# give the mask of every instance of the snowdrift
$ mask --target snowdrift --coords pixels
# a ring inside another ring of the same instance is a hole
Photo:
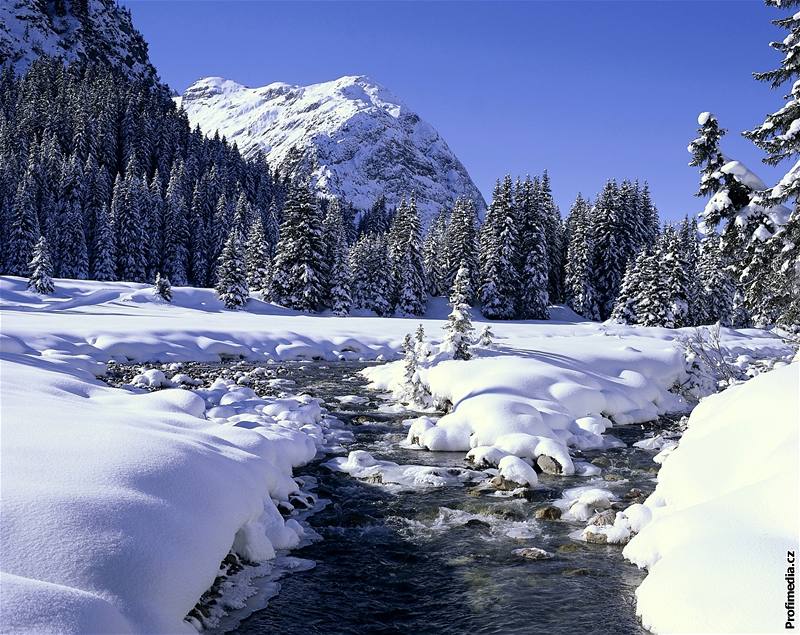
[[[281,400],[264,415],[264,401],[239,386],[222,383],[196,393],[178,389],[136,394],[104,386],[71,363],[36,355],[3,354],[0,363],[2,375],[2,525],[0,529],[3,631],[70,633],[83,632],[194,633],[194,628],[182,620],[217,576],[220,562],[231,549],[251,561],[262,562],[275,558],[275,550],[296,547],[305,532],[295,520],[284,521],[273,501],[285,500],[299,489],[290,471],[314,457],[326,434],[318,403]],[[221,401],[230,408],[228,419],[207,420],[205,411]]]
[[[798,553],[800,526],[796,501],[800,500],[798,454],[800,363],[794,362],[703,400],[691,415],[686,433],[660,469],[656,490],[643,504],[649,510],[643,528],[624,549],[624,556],[650,572],[637,591],[637,612],[648,629],[660,633],[691,632],[775,632],[784,631],[787,551]]]

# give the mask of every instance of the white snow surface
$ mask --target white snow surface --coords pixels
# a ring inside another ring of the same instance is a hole
[[[208,135],[219,132],[248,156],[263,152],[271,166],[310,172],[314,183],[322,195],[342,197],[360,209],[367,209],[383,194],[389,205],[396,206],[402,197],[415,193],[424,225],[444,206],[450,206],[459,195],[474,199],[480,214],[485,208],[485,202],[466,170],[437,131],[383,86],[365,76],[345,76],[335,80],[307,86],[274,83],[258,88],[250,88],[221,77],[208,77],[197,81],[176,100],[185,110],[193,127],[197,125]]]
[[[262,411],[269,403],[231,382],[194,392],[178,389],[139,394],[107,387],[92,377],[80,359],[60,359],[54,356],[3,352],[0,356],[2,379],[2,529],[2,632],[194,633],[194,628],[182,620],[217,575],[220,562],[230,550],[254,562],[274,560],[277,550],[297,547],[305,531],[293,520],[284,521],[273,501],[283,501],[300,489],[291,476],[292,468],[309,461],[326,442],[326,424],[318,407],[305,409],[303,417],[284,416],[305,404],[284,399],[267,415]],[[230,394],[231,416],[211,422],[204,414]]]
[[[650,572],[637,591],[637,611],[647,628],[658,633],[715,632],[783,632],[785,613],[787,550],[798,552],[800,531],[796,501],[800,500],[798,454],[800,363],[796,362],[771,371],[703,400],[690,416],[688,427],[677,448],[668,456],[659,473],[657,489],[645,502],[617,514],[616,530],[627,523],[633,532],[640,531],[622,552],[630,560]]]
[[[251,559],[269,561],[277,550],[293,547],[300,539],[301,526],[278,516],[274,501],[284,500],[297,488],[290,469],[311,459],[318,450],[341,446],[318,401],[307,397],[261,400],[248,387],[224,381],[194,392],[178,388],[149,393],[108,388],[96,380],[109,360],[165,362],[167,371],[142,373],[142,386],[179,384],[182,360],[214,361],[238,357],[265,362],[299,359],[398,359],[403,337],[421,323],[432,338],[440,339],[449,308],[442,299],[432,299],[428,314],[420,319],[303,315],[253,298],[242,312],[225,311],[212,290],[173,287],[174,303],[155,302],[149,285],[55,279],[56,294],[44,298],[28,291],[22,278],[0,277],[0,372],[2,376],[2,521],[3,630],[45,632],[193,632],[183,618],[215,578],[220,561],[231,548]],[[421,372],[434,394],[453,403],[452,412],[437,421],[423,417],[410,424],[418,443],[437,449],[480,450],[490,464],[518,451],[526,460],[545,453],[569,471],[579,469],[570,459],[567,446],[595,447],[606,442],[601,432],[614,423],[641,421],[681,404],[667,389],[686,375],[678,331],[581,322],[568,311],[553,307],[553,321],[493,323],[496,345],[469,362],[447,360]],[[786,354],[788,348],[764,330],[722,331],[723,344],[731,355],[765,356]],[[375,385],[395,390],[403,362],[371,368],[369,375]],[[746,451],[730,456],[746,459]]]

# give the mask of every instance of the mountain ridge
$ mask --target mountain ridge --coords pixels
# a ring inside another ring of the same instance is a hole
[[[438,132],[387,88],[365,75],[347,75],[334,80],[304,86],[279,82],[253,88],[222,77],[207,77],[194,82],[176,101],[186,112],[192,125],[199,125],[205,134],[213,135],[217,132],[239,147],[245,156],[264,151],[270,165],[285,169],[294,174],[306,172],[322,195],[342,197],[360,209],[368,209],[381,194],[393,206],[414,191],[423,221],[427,224],[442,207],[450,207],[458,196],[472,197],[481,212],[485,209],[485,201],[464,167]]]

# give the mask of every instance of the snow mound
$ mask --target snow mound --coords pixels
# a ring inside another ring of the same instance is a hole
[[[300,493],[291,468],[310,461],[328,441],[332,420],[324,418],[316,401],[303,397],[276,403],[256,398],[231,382],[195,391],[169,389],[151,393],[134,393],[105,386],[75,365],[43,355],[3,353],[0,360],[3,383],[1,408],[3,431],[0,545],[2,549],[3,631],[70,632],[196,632],[184,618],[219,573],[219,564],[230,550],[253,562],[275,559],[276,551],[298,546],[305,530],[294,520],[284,521],[275,504]],[[208,420],[204,413],[235,393],[226,418]],[[153,385],[164,383],[163,372],[146,373]]]
[[[794,363],[761,375],[702,401],[690,416],[688,429],[659,472],[657,490],[641,506],[628,508],[614,525],[629,524],[629,534],[638,532],[622,553],[627,558],[650,572],[637,591],[637,611],[647,628],[656,632],[775,632],[783,630],[786,613],[778,598],[786,598],[787,549],[797,552],[800,529],[796,501],[800,499],[798,488],[798,428],[800,364]]]

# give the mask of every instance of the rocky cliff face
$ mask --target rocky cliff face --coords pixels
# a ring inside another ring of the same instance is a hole
[[[473,198],[481,211],[486,207],[483,197],[460,162],[436,130],[382,86],[364,76],[347,76],[333,81],[307,86],[274,83],[260,88],[249,88],[232,81],[216,77],[205,78],[195,83],[177,100],[186,111],[192,124],[198,124],[206,134],[221,133],[247,155],[265,152],[270,165],[296,173],[306,171],[322,194],[341,197],[365,210],[383,193],[390,205],[396,205],[402,197],[414,191],[425,224],[444,206],[450,206],[459,195]]]
[[[67,61],[86,59],[110,65],[129,74],[133,78],[157,82],[157,72],[149,62],[147,45],[140,33],[133,27],[129,11],[116,5],[115,0],[1,0],[0,5],[0,64],[11,63],[22,73],[38,56],[47,55],[62,58]]]

